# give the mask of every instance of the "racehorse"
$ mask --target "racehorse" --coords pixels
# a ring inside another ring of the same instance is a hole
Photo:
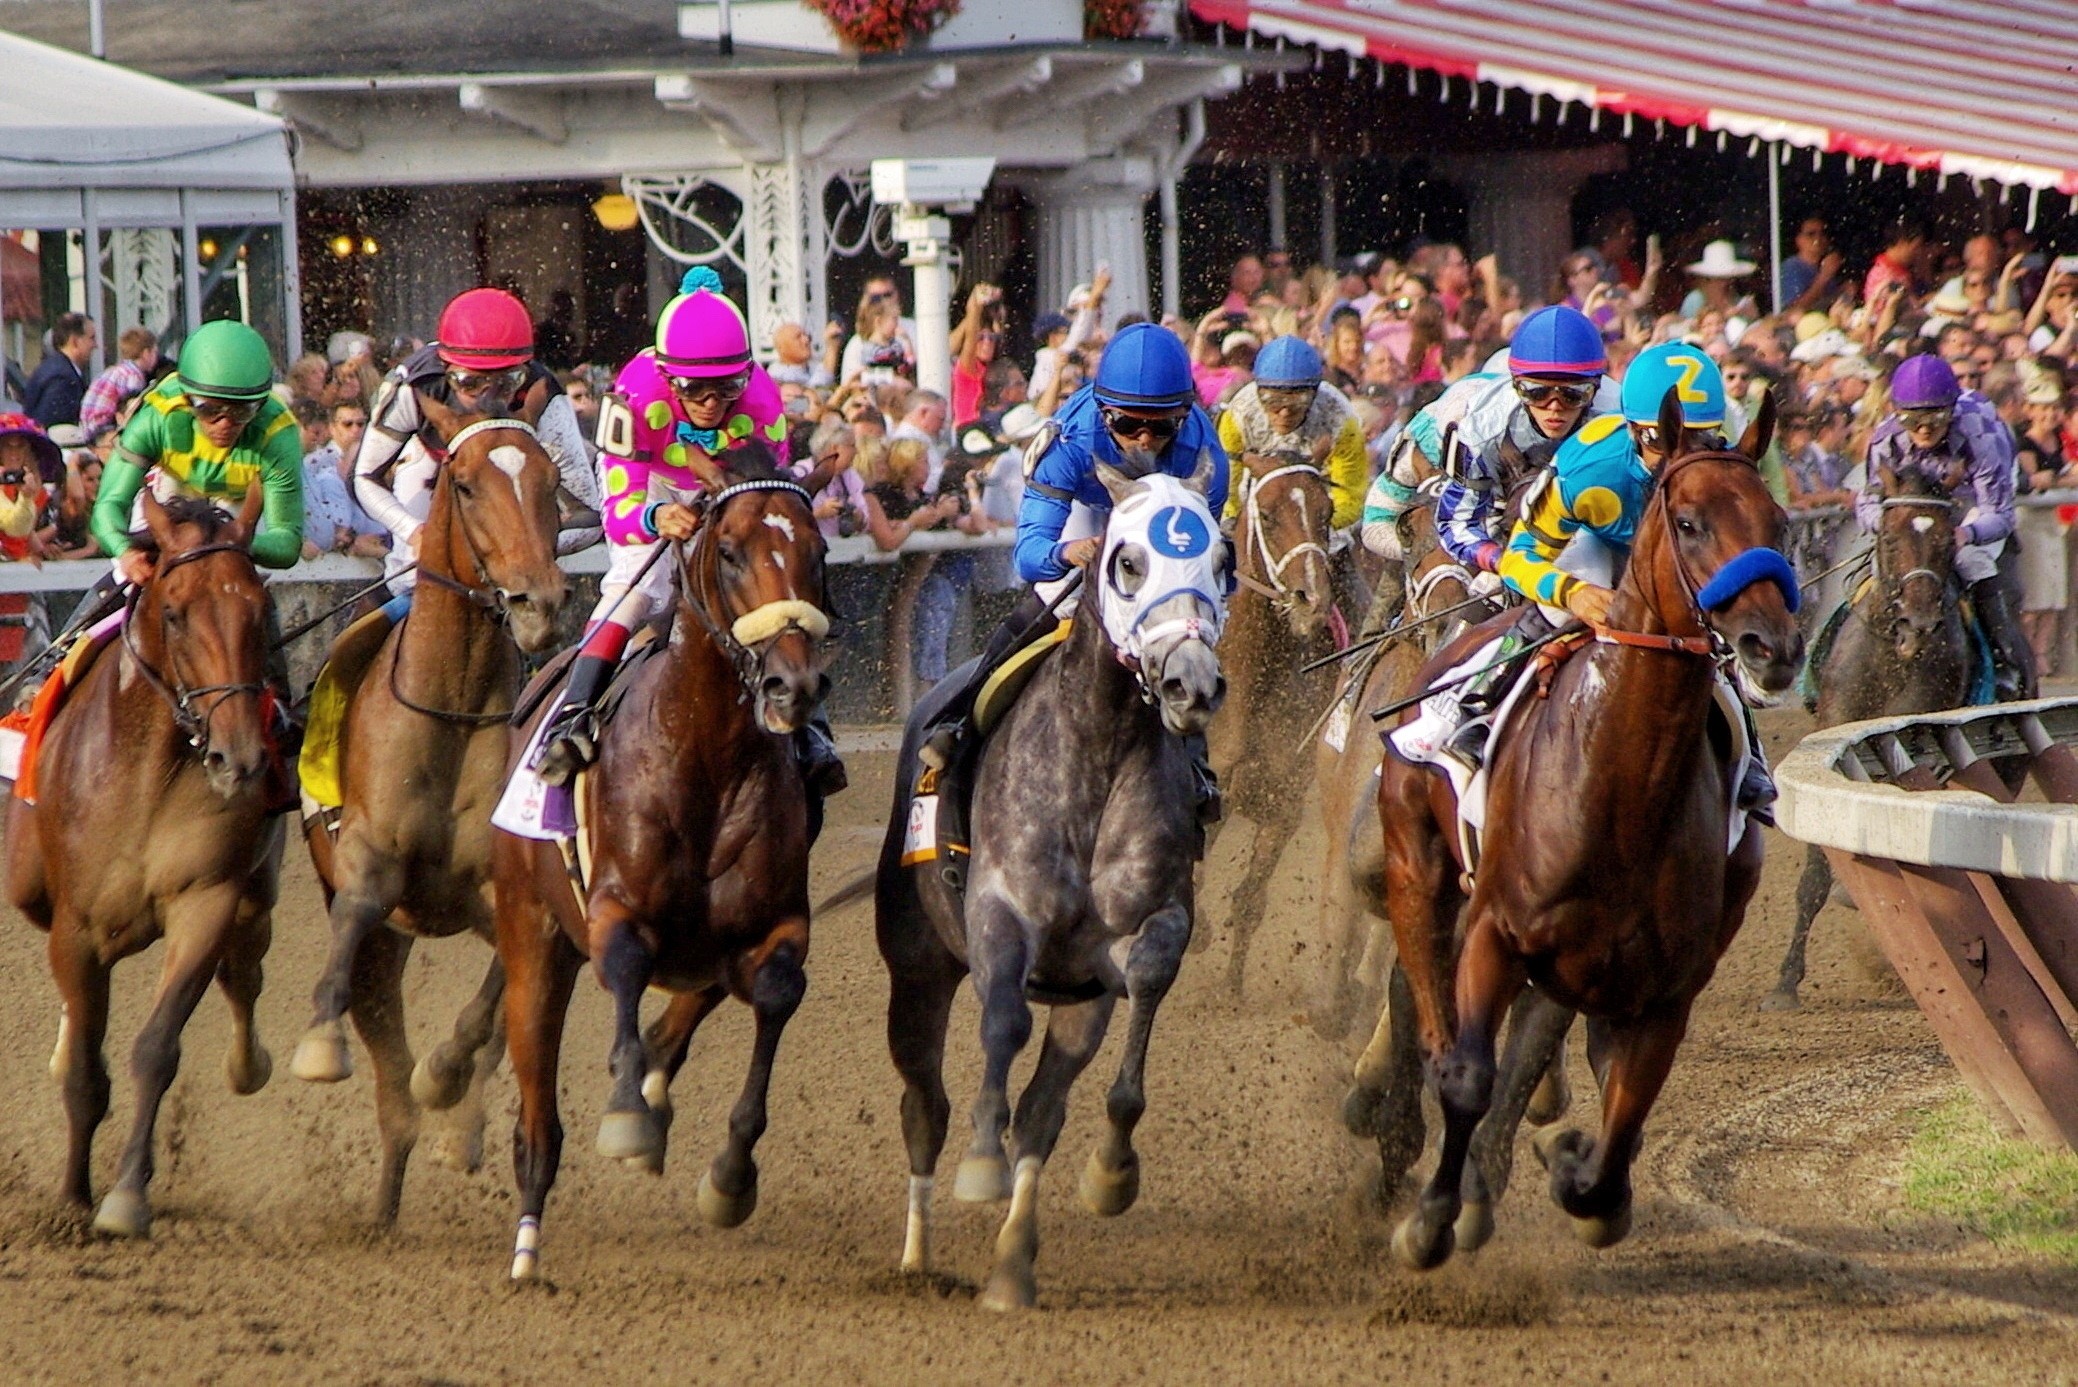
[[[877,938],[891,977],[888,1044],[905,1085],[902,1116],[910,1173],[904,1270],[928,1271],[931,1192],[951,1113],[941,1071],[949,1011],[961,978],[971,971],[980,1002],[985,1071],[972,1113],[974,1138],[958,1169],[954,1197],[965,1202],[1011,1201],[982,1305],[1002,1310],[1035,1304],[1038,1179],[1061,1133],[1071,1084],[1098,1051],[1119,996],[1130,1006],[1125,1052],[1107,1103],[1108,1135],[1090,1157],[1079,1188],[1084,1204],[1103,1216],[1123,1214],[1138,1198],[1139,1167],[1131,1136],[1145,1108],[1144,1063],[1156,1010],[1175,977],[1192,931],[1197,827],[1189,755],[1180,737],[1205,728],[1224,694],[1215,646],[1223,617],[1223,546],[1203,497],[1213,466],[1208,456],[1188,481],[1159,474],[1137,481],[1101,463],[1097,473],[1114,501],[1100,557],[1084,571],[1081,609],[979,752],[969,824],[971,851],[963,900],[933,862],[904,865],[917,846],[911,812],[931,816],[911,793],[925,717],[912,717],[897,768],[895,803],[876,878]],[[1029,999],[1050,1006],[1045,1043],[1013,1124],[1014,1180],[1004,1154],[1009,1069],[1033,1030]]]
[[[353,1072],[340,1016],[349,1012],[372,1058],[382,1153],[375,1212],[380,1224],[394,1221],[422,1107],[442,1110],[479,1093],[502,1048],[491,1044],[504,978],[496,961],[447,1040],[414,1068],[405,1026],[401,979],[415,940],[471,932],[489,940],[490,815],[504,780],[508,720],[520,687],[520,651],[539,651],[552,643],[567,584],[556,562],[558,471],[529,426],[515,419],[455,415],[435,400],[421,404],[449,444],[420,538],[417,585],[407,617],[390,629],[351,692],[341,725],[340,810],[335,831],[316,816],[306,821],[306,839],[328,903],[333,945],[314,992],[315,1015],[292,1060],[292,1073],[309,1082],[338,1082]],[[457,1162],[472,1170],[481,1158],[481,1102],[466,1108]]]
[[[130,1237],[149,1233],[154,1131],[158,1109],[179,1068],[181,1032],[213,977],[231,1005],[233,1028],[227,1072],[233,1092],[251,1095],[266,1084],[273,1068],[252,1021],[278,888],[284,830],[268,809],[267,594],[246,547],[262,511],[262,488],[252,486],[235,520],[205,501],[181,497],[163,505],[146,489],[139,547],[153,553],[156,572],[133,597],[115,648],[99,653],[49,723],[32,768],[39,801],[13,800],[7,834],[9,897],[49,937],[49,959],[65,1008],[51,1070],[63,1087],[69,1138],[62,1193],[73,1204],[89,1206],[91,1143],[109,1105],[110,1083],[103,1051],[113,965],[164,937],[167,949],[152,1009],[131,1053],[138,1107],[119,1173],[93,1220],[96,1230]]]
[[[556,1091],[563,1026],[575,979],[587,957],[615,1002],[611,1091],[598,1136],[600,1153],[660,1172],[670,1116],[669,1085],[684,1062],[694,1030],[729,995],[750,1004],[756,1021],[751,1061],[723,1148],[699,1182],[696,1204],[710,1225],[735,1228],[752,1214],[759,1192],[753,1150],[765,1129],[767,1094],[780,1036],[806,992],[811,804],[790,744],[826,693],[824,547],[807,490],[777,474],[761,446],[730,449],[725,484],[695,502],[699,529],[683,549],[671,638],[624,666],[622,705],[603,729],[598,761],[577,785],[581,841],[574,871],[556,845],[497,832],[494,852],[498,952],[508,975],[504,1014],[521,1102],[513,1152],[522,1205],[511,1275],[518,1282],[539,1277],[539,1223],[557,1171],[562,1141]],[[650,985],[676,994],[645,1042],[637,1011]],[[512,755],[522,755],[529,731],[512,741]]]
[[[1812,676],[1817,691],[1816,722],[1822,728],[1870,718],[1938,711],[1962,706],[1968,700],[1973,672],[1971,642],[1953,593],[1956,509],[1941,481],[1912,468],[1901,474],[1882,468],[1877,476],[1882,489],[1881,520],[1872,549],[1872,572],[1868,590],[1851,601],[1829,649],[1820,652]],[[1775,988],[1760,1003],[1764,1011],[1798,1010],[1810,926],[1832,890],[1834,876],[1821,849],[1810,846],[1796,893],[1797,918]]]
[[[1250,856],[1231,898],[1228,984],[1237,996],[1242,990],[1250,941],[1263,920],[1270,878],[1298,823],[1306,792],[1306,761],[1295,751],[1333,687],[1332,669],[1304,670],[1303,666],[1333,649],[1328,615],[1334,600],[1328,553],[1333,500],[1327,480],[1315,465],[1288,455],[1268,459],[1250,455],[1238,459],[1237,590],[1230,602],[1221,663],[1230,678],[1226,702],[1208,732],[1209,761],[1222,783],[1226,813],[1246,816],[1253,826]],[[1207,829],[1207,856],[1221,826]]]
[[[1785,690],[1801,662],[1803,639],[1792,614],[1794,577],[1777,549],[1786,521],[1751,461],[1765,449],[1774,418],[1766,405],[1735,451],[1694,446],[1670,389],[1657,426],[1672,455],[1651,484],[1626,570],[1589,650],[1551,672],[1547,696],[1528,700],[1489,756],[1485,835],[1461,949],[1455,944],[1464,891],[1450,784],[1429,769],[1388,757],[1379,789],[1389,911],[1414,1005],[1418,1044],[1445,1118],[1441,1155],[1432,1177],[1392,1239],[1396,1255],[1411,1268],[1435,1268],[1452,1253],[1471,1136],[1493,1100],[1496,1030],[1527,982],[1554,1004],[1587,1014],[1589,1057],[1604,1095],[1599,1137],[1568,1129],[1539,1144],[1550,1166],[1552,1193],[1589,1246],[1608,1247],[1629,1232],[1631,1171],[1645,1120],[1670,1070],[1695,999],[1737,930],[1761,874],[1760,826],[1750,821],[1732,844],[1733,734],[1716,706],[1716,664],[1726,667],[1750,696]],[[1497,621],[1445,648],[1423,671],[1431,681],[1496,633]]]

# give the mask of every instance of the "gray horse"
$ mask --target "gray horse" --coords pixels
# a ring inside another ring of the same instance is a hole
[[[892,977],[887,1035],[906,1088],[901,1112],[911,1171],[903,1269],[927,1271],[931,1187],[951,1115],[941,1071],[949,1011],[961,977],[971,972],[981,1003],[985,1074],[973,1111],[974,1138],[958,1170],[954,1197],[967,1202],[1011,1201],[982,1305],[1006,1310],[1036,1303],[1037,1182],[1062,1130],[1070,1085],[1098,1051],[1118,997],[1129,1001],[1129,1036],[1108,1104],[1109,1132],[1084,1169],[1079,1194],[1095,1213],[1117,1216],[1135,1202],[1140,1178],[1131,1135],[1144,1110],[1143,1067],[1155,1012],[1176,975],[1193,927],[1192,867],[1201,843],[1185,736],[1203,732],[1225,693],[1214,647],[1224,615],[1224,548],[1203,498],[1211,466],[1207,459],[1187,482],[1159,474],[1137,482],[1101,464],[1098,472],[1114,503],[1100,557],[1086,572],[1080,612],[982,748],[974,771],[965,897],[957,894],[933,849],[935,795],[914,796],[917,742],[933,717],[929,699],[912,716],[898,766],[896,799],[876,879],[877,940]],[[1032,1033],[1031,1000],[1051,1007],[1042,1054],[1011,1124],[1007,1074]],[[1016,1175],[1004,1154],[1008,1126]]]

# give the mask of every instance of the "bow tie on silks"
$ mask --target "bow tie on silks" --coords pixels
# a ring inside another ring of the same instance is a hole
[[[719,453],[727,436],[724,428],[699,429],[684,421],[677,423],[676,441],[696,445],[711,456]]]

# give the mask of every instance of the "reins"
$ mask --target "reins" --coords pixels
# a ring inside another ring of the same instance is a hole
[[[218,553],[238,553],[251,566],[251,555],[243,543],[211,542],[177,554],[157,567],[149,585],[133,590],[122,627],[122,646],[150,687],[167,704],[176,726],[193,750],[202,750],[207,744],[210,721],[223,702],[236,694],[249,693],[257,696],[265,692],[264,680],[192,687],[179,683],[177,671],[172,680],[150,663],[136,643],[135,629],[137,609],[150,585],[155,585],[168,573],[195,560]],[[215,695],[206,709],[198,711],[193,704],[197,698]]]
[[[1277,467],[1258,476],[1251,473],[1243,487],[1242,503],[1243,517],[1251,538],[1249,552],[1259,561],[1266,579],[1253,577],[1237,564],[1234,576],[1240,585],[1268,599],[1281,610],[1290,610],[1295,604],[1293,591],[1283,578],[1284,569],[1295,560],[1309,553],[1319,556],[1324,564],[1330,560],[1324,544],[1308,539],[1294,545],[1280,556],[1271,554],[1263,524],[1259,498],[1261,489],[1272,481],[1288,475],[1303,474],[1325,483],[1325,479],[1317,467],[1307,463],[1292,463]]]

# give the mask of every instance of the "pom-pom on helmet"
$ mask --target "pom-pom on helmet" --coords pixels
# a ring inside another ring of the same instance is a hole
[[[743,373],[751,362],[750,335],[742,312],[723,292],[721,277],[708,266],[694,266],[687,270],[680,283],[680,295],[665,308],[657,324],[654,357],[664,374],[683,379],[725,377]]]
[[[1273,339],[1260,350],[1254,362],[1253,375],[1259,387],[1271,389],[1307,389],[1317,386],[1322,380],[1324,368],[1321,356],[1316,349],[1296,336],[1285,335]]]
[[[1670,388],[1677,391],[1685,429],[1714,429],[1724,424],[1725,394],[1721,371],[1701,348],[1678,340],[1647,348],[1632,361],[1622,380],[1621,405],[1625,420],[1635,424],[1657,424],[1663,399]]]
[[[1100,359],[1094,383],[1094,395],[1100,404],[1116,408],[1147,410],[1166,410],[1187,407],[1195,396],[1188,352],[1174,333],[1155,323],[1142,322],[1127,326],[1112,339]]]
[[[1930,354],[1921,354],[1906,359],[1895,369],[1891,384],[1892,403],[1899,409],[1935,409],[1952,407],[1960,397],[1961,386],[1953,370],[1945,360]]]
[[[448,364],[469,371],[499,372],[530,361],[534,354],[533,326],[525,307],[516,296],[500,289],[481,287],[463,292],[448,303],[440,317],[437,330],[437,356]]]
[[[1570,307],[1555,304],[1532,313],[1518,326],[1508,348],[1508,370],[1514,376],[1566,376],[1590,378],[1601,375],[1607,368],[1607,359],[1601,333],[1586,315]]]

